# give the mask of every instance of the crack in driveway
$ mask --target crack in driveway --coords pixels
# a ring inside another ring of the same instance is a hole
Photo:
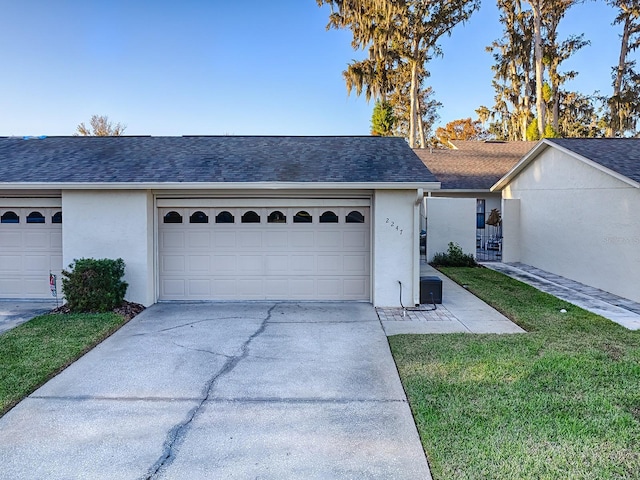
[[[154,333],[161,333],[182,328],[189,326],[197,325],[201,323],[205,323],[214,321],[227,320],[237,320],[242,319],[247,317],[231,316],[226,317],[219,317],[199,320],[197,321],[189,322],[173,326],[158,330]]]
[[[233,358],[235,355],[226,354],[208,350],[195,348],[180,344],[172,340],[171,343],[178,347],[188,350],[196,352],[200,352],[210,354],[214,356],[218,356],[226,358]],[[279,360],[279,357],[262,356],[250,355],[248,354],[244,357],[249,357],[254,359],[267,360]]]
[[[183,345],[174,341],[169,342],[176,346],[190,351],[197,352],[205,353],[210,355],[223,357],[228,359],[234,357],[233,355],[225,354],[213,351],[203,349],[199,349],[194,347]]]
[[[227,317],[220,317],[204,319],[185,323],[157,330],[132,334],[131,337],[136,337],[147,336],[151,334],[162,333],[170,331],[187,327],[192,327],[199,324],[204,323],[213,322],[221,320],[234,320],[246,318],[247,317],[232,316]]]
[[[186,419],[183,422],[176,425],[169,431],[163,447],[163,452],[159,458],[149,470],[143,478],[149,480],[156,478],[175,460],[179,448],[183,443],[188,432],[191,424],[210,397],[216,383],[222,378],[227,375],[244,359],[248,356],[248,351],[250,343],[264,332],[274,310],[278,304],[276,303],[269,308],[266,316],[262,321],[260,326],[241,346],[239,355],[228,357],[221,369],[214,375],[209,380],[205,385],[203,397],[195,408],[188,412]]]

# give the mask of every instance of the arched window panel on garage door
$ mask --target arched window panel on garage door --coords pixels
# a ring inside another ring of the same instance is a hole
[[[260,223],[260,215],[254,211],[251,210],[244,213],[241,218],[242,223]]]
[[[219,224],[231,224],[235,222],[235,220],[234,216],[231,212],[224,210],[226,211],[222,211],[216,215],[216,219],[215,222]]]
[[[26,221],[29,225],[34,223],[39,224],[45,223],[45,217],[41,213],[37,211],[33,211],[27,216]]]
[[[350,212],[349,212],[345,219],[346,224],[347,223],[364,223],[365,221],[364,215],[360,212],[355,210]]]
[[[308,211],[300,210],[302,211],[298,211],[294,216],[294,220],[293,218],[294,223],[312,223],[312,215],[307,212]]]
[[[53,215],[51,219],[51,223],[56,224],[61,224],[62,222],[62,213],[60,210]]]
[[[12,211],[7,211],[1,216],[0,217],[0,223],[19,223],[19,215]]]
[[[321,215],[320,216],[320,220],[319,218],[320,223],[338,223],[339,221],[338,215],[335,212],[331,211],[326,211]]]
[[[209,217],[202,211],[196,211],[190,215],[189,223],[204,224],[209,223]]]
[[[281,211],[277,210],[270,213],[267,219],[268,223],[286,223],[286,216]]]
[[[160,300],[370,300],[371,233],[368,222],[370,207],[363,201],[327,199],[222,199],[184,200],[177,206],[169,201],[160,202],[158,254],[159,283],[158,296]],[[173,209],[184,217],[184,225],[163,224],[161,217]],[[202,211],[210,217],[210,225],[191,224],[188,220],[195,211]],[[355,210],[364,218],[365,223],[345,223],[346,215]],[[259,218],[261,223],[246,223]],[[229,224],[218,224],[224,218]]]
[[[183,217],[176,211],[171,211],[164,215],[163,223],[175,224],[178,224],[183,223]]]

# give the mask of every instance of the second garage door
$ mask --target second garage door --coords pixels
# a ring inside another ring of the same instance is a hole
[[[248,300],[252,299],[331,300],[370,300],[370,218],[368,206],[317,207],[302,204],[294,207],[163,207],[158,209],[159,293],[159,300]]]
[[[58,287],[60,287],[60,274],[62,267],[62,215],[61,208],[0,206],[0,298],[51,298],[49,275],[53,272],[58,278]]]

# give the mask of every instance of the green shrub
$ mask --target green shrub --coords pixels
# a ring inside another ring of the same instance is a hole
[[[473,267],[477,266],[477,262],[472,254],[464,254],[459,244],[452,242],[448,242],[448,249],[447,253],[436,253],[433,258],[431,264],[436,266],[451,267]]]
[[[128,284],[122,280],[125,269],[124,261],[120,258],[116,260],[108,259],[83,259],[75,260],[69,267],[69,271],[62,270],[62,283],[67,305],[72,312],[108,312],[121,305],[123,302]]]

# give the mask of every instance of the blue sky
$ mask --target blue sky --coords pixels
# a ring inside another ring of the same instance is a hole
[[[364,55],[351,49],[349,31],[325,31],[329,9],[317,7],[314,0],[245,1],[241,2],[183,0],[179,1],[115,0],[108,1],[4,1],[0,21],[0,43],[3,65],[0,81],[0,135],[72,135],[80,122],[88,122],[92,114],[104,114],[127,125],[126,135],[172,135],[195,134],[222,135],[369,135],[372,104],[347,93],[341,74],[349,61]],[[427,66],[432,73],[430,81],[442,106],[440,124],[459,118],[474,117],[477,106],[493,104],[491,57],[484,48],[502,34],[495,3],[486,0],[466,25],[456,27],[451,37],[440,41],[445,54]],[[570,87],[583,93],[611,92],[611,68],[617,61],[619,46],[619,27],[610,27],[616,12],[600,0],[571,8],[560,27],[561,35],[584,33],[591,42],[564,66],[581,72]]]

